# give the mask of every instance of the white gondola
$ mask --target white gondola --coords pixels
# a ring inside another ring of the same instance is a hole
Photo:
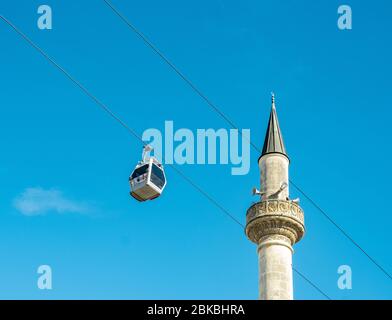
[[[163,167],[161,163],[155,158],[149,156],[149,152],[153,149],[148,145],[144,147],[142,161],[139,162],[129,178],[130,186],[131,190],[130,195],[139,201],[143,201],[150,200],[154,199],[160,196],[166,184],[166,179]]]

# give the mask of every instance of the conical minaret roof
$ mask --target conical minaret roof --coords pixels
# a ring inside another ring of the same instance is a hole
[[[282,134],[279,125],[275,104],[275,98],[273,93],[272,96],[272,104],[270,116],[268,125],[266,133],[263,147],[261,157],[266,154],[275,153],[283,154],[288,158],[284,144]]]

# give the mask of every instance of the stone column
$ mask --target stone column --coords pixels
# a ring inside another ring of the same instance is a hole
[[[258,246],[259,266],[259,299],[264,300],[293,300],[292,268],[292,256],[293,250],[289,239],[283,236],[275,235],[266,236],[261,239]]]
[[[245,232],[249,239],[257,245],[259,260],[259,299],[266,300],[289,300],[293,299],[292,260],[292,256],[293,252],[292,245],[300,240],[303,236],[305,231],[304,226],[304,218],[302,210],[297,203],[289,200],[265,200],[254,204],[248,209],[246,219],[247,220]]]

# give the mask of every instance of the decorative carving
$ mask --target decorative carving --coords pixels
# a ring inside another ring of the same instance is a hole
[[[288,238],[292,244],[298,242],[303,236],[305,231],[304,224],[304,215],[302,210],[299,205],[291,201],[279,200],[273,199],[275,200],[266,200],[254,204],[248,209],[246,217],[246,227],[245,231],[249,239],[257,244],[261,241],[263,237],[275,235]]]
[[[267,212],[276,212],[278,209],[278,203],[275,201],[268,201],[267,204]]]

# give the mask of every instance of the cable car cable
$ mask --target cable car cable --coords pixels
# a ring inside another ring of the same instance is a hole
[[[117,9],[107,0],[103,0],[118,17],[135,33],[141,38],[143,42],[155,52],[167,65],[191,87],[212,109],[216,112],[234,129],[238,129],[238,128],[231,119],[222,112],[202,91],[198,89],[194,83],[185,76],[163,53],[140,31]],[[340,226],[309,196],[297,185],[289,178],[289,181],[295,189],[299,192],[330,222],[353,244],[377,267],[388,277],[392,280],[392,275],[390,274],[365,251],[345,230]],[[261,153],[261,151],[251,140],[246,137],[244,137],[257,152]],[[240,136],[242,136],[242,132],[238,130]]]
[[[37,45],[18,28],[10,21],[0,14],[0,18],[12,28],[16,32],[28,43],[35,49],[46,59],[59,70],[97,104],[108,114],[125,128],[136,138],[142,142],[145,147],[146,145],[139,135],[123,121],[103,103],[85,88],[80,82],[75,79],[62,67],[57,63],[44,51]],[[244,229],[244,225],[237,219],[227,210],[221,205],[211,196],[196,184],[181,171],[173,165],[168,165],[172,168],[179,174],[198,191],[202,194],[212,203],[217,207],[230,218],[238,224]],[[327,298],[330,299],[320,288],[307,278],[301,273],[293,267],[292,267],[294,271],[309,283]]]

